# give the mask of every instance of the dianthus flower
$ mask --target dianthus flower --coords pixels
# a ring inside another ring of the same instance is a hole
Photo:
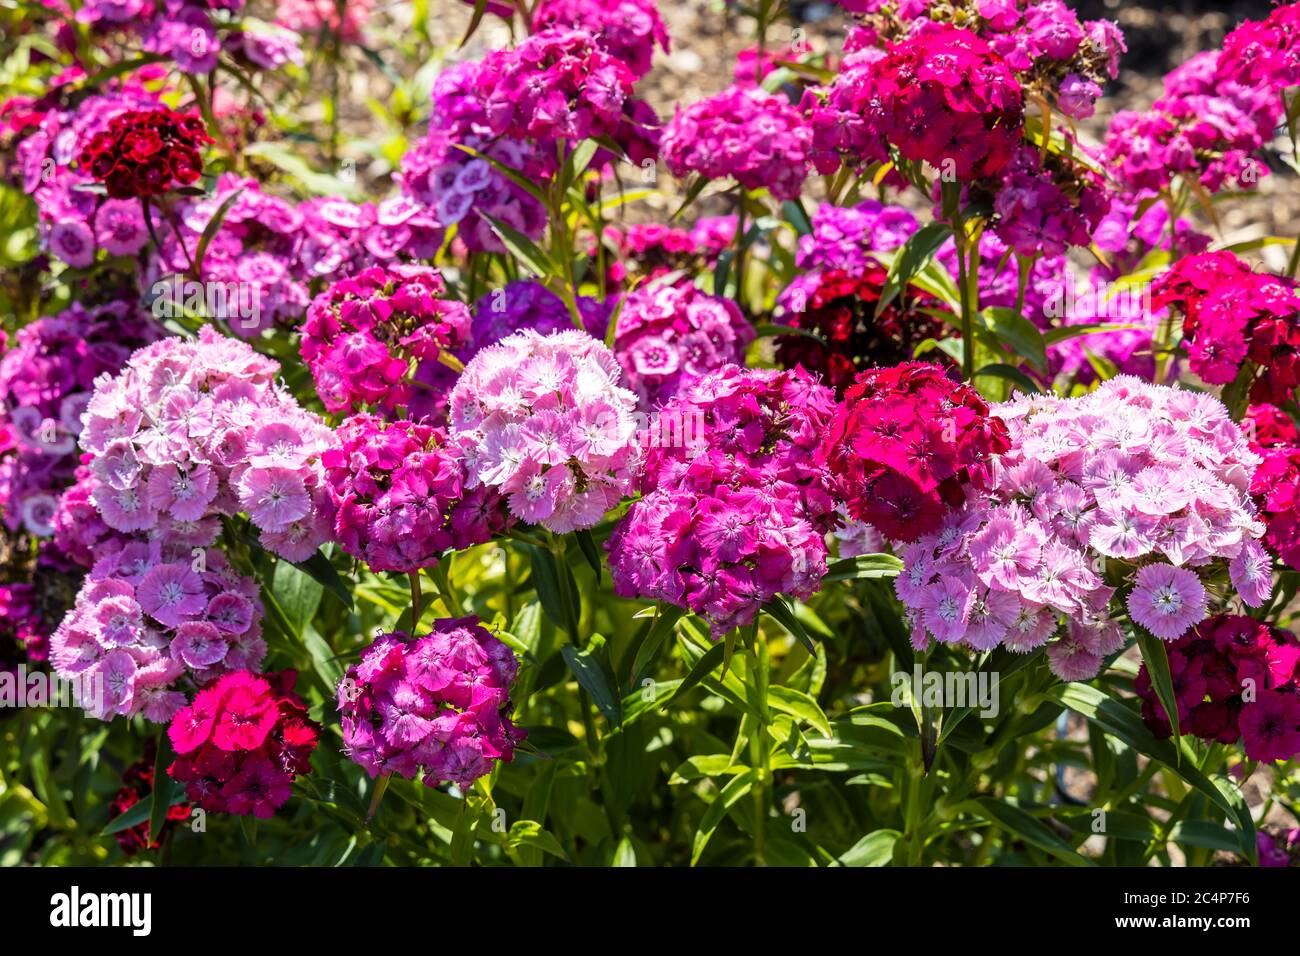
[[[1283,90],[1300,84],[1300,8],[1294,2],[1277,5],[1264,21],[1245,21],[1224,38],[1216,75],[1220,80],[1238,83],[1250,87],[1267,89],[1274,97]]]
[[[914,641],[923,646],[928,637],[985,651],[1002,644],[1020,653],[1042,645],[1058,632],[1063,615],[1069,626],[1047,653],[1054,672],[1068,681],[1095,676],[1105,657],[1124,646],[1117,587],[1126,591],[1131,620],[1167,641],[1179,637],[1206,616],[1206,580],[1225,569],[1243,602],[1258,607],[1271,591],[1271,563],[1257,541],[1263,530],[1246,493],[1258,459],[1222,404],[1210,395],[1157,386],[1123,375],[1109,380],[1092,392],[1076,398],[1027,397],[992,407],[1009,431],[1010,444],[939,530],[924,536],[903,553],[905,567],[895,588],[914,619]]]
[[[1263,460],[1253,475],[1250,491],[1266,527],[1264,543],[1283,563],[1292,568],[1300,568],[1300,433],[1288,415],[1272,405],[1255,405],[1250,407],[1242,426],[1253,432],[1252,448],[1260,454]]]
[[[291,670],[259,675],[240,670],[224,676],[198,693],[192,704],[180,709],[172,719],[167,732],[178,757],[167,770],[172,779],[184,783],[188,798],[206,811],[269,819],[289,798],[294,777],[311,772],[310,758],[318,743],[321,726],[308,718],[306,705],[293,689],[298,674]]]
[[[808,156],[812,133],[797,110],[783,97],[756,89],[732,88],[678,110],[665,129],[661,145],[663,159],[674,176],[681,177],[693,172],[709,180],[734,179],[747,190],[768,188],[775,197],[785,200],[797,199],[808,172]]]
[[[320,454],[337,442],[328,428],[276,383],[278,364],[257,354],[247,344],[223,337],[210,326],[203,326],[197,339],[167,338],[135,353],[119,375],[99,377],[85,414],[81,445],[91,455],[92,497],[106,524],[120,532],[147,532],[198,546],[212,543],[219,531],[217,516],[246,512],[267,548],[295,562],[309,557],[329,536]]]
[[[916,217],[902,206],[885,205],[869,198],[852,207],[840,207],[825,203],[812,214],[811,233],[800,237],[796,257],[796,265],[805,270],[838,270],[855,276],[877,261],[871,253],[892,251],[902,246],[919,228]]]
[[[842,142],[821,139],[818,152],[827,153],[865,147],[867,160],[880,158],[880,138],[897,148],[902,157],[913,162],[924,161],[941,170],[950,169],[959,181],[995,176],[1005,168],[1022,137],[1022,88],[1011,68],[991,46],[972,31],[937,22],[889,44],[885,56],[851,67],[832,85],[826,108],[834,111],[831,120],[812,124],[830,130],[846,116],[860,118],[861,127],[855,132],[851,123]],[[824,172],[832,165],[829,161],[818,168]],[[816,111],[815,99],[805,103]]]
[[[513,48],[491,51],[482,63],[479,81],[486,93],[482,102],[492,134],[520,140],[528,139],[576,141],[602,136],[618,136],[625,121],[624,106],[631,98],[635,77],[631,69],[617,57],[606,51],[591,32],[557,27],[533,34]]]
[[[122,777],[122,785],[109,804],[109,818],[115,820],[142,801],[151,800],[155,785],[154,768],[156,749],[156,742],[151,738],[146,741],[140,758],[126,769]],[[137,825],[117,831],[114,835],[119,846],[125,855],[130,857],[142,850],[158,850],[165,839],[176,829],[177,822],[190,819],[192,808],[188,802],[182,801],[173,805],[167,810],[161,832],[150,841],[150,821],[146,819]]]
[[[650,71],[656,44],[666,53],[669,48],[669,35],[653,0],[543,0],[533,13],[533,30],[540,31],[556,27],[566,27],[587,31],[594,36],[596,44],[615,59],[628,67],[636,79],[643,77]]]
[[[919,342],[947,337],[952,326],[920,310],[930,304],[939,304],[922,293],[906,289],[882,309],[879,304],[888,273],[886,267],[870,259],[852,273],[835,269],[802,274],[778,298],[778,322],[816,335],[797,334],[776,336],[774,348],[776,361],[785,368],[801,367],[819,374],[841,394],[852,382],[857,371],[867,367],[893,365],[912,357]]]
[[[362,38],[362,29],[373,11],[375,0],[351,0],[342,6],[334,0],[278,0],[276,7],[276,22],[296,32],[308,35],[315,35],[327,30],[336,33],[345,41],[356,42]]]
[[[518,670],[513,652],[472,617],[436,619],[429,634],[413,637],[403,632],[380,635],[362,654],[360,662],[349,668],[337,691],[344,743],[349,756],[373,777],[394,773],[409,779],[421,776],[424,784],[433,788],[447,781],[465,791],[500,762],[510,762],[524,732],[512,725],[510,691]]]
[[[539,282],[529,280],[511,282],[480,297],[473,307],[472,346],[476,350],[493,345],[523,329],[530,329],[542,334],[574,329],[573,320],[562,299]],[[578,310],[584,321],[584,328],[592,337],[603,338],[607,322],[607,308],[597,300],[580,295],[577,299]]]
[[[539,183],[550,178],[556,169],[556,150],[542,148],[551,144],[500,136],[494,133],[487,113],[487,76],[483,64],[464,60],[443,71],[435,78],[432,94],[433,104],[428,133],[403,157],[401,178],[404,193],[427,209],[445,226],[457,225],[457,235],[470,251],[505,252],[505,248],[491,223],[496,220],[534,239],[540,236],[546,225],[546,213],[542,203],[493,167],[490,158]]]
[[[344,420],[337,432],[340,445],[324,452],[325,482],[333,513],[334,536],[346,552],[366,562],[372,570],[410,573],[435,564],[444,550],[465,548],[485,541],[506,525],[501,502],[495,490],[485,486],[466,490],[464,465],[442,431],[427,424],[405,421],[390,422],[368,415],[356,415]]]
[[[1300,755],[1300,643],[1290,632],[1241,615],[1219,615],[1205,621],[1166,647],[1173,681],[1180,732],[1211,742],[1233,744],[1243,740],[1247,756],[1252,760],[1283,761]],[[1172,735],[1171,723],[1155,693],[1147,667],[1144,663],[1133,686],[1140,696],[1144,721],[1159,739]]]
[[[993,208],[996,215],[995,231],[1020,257],[1027,259],[1040,255],[1061,256],[1072,246],[1085,247],[1089,245],[1093,231],[1107,210],[1109,202],[1097,178],[1056,160],[1061,168],[1050,170],[1043,168],[1038,149],[1025,146],[1016,151],[994,195]]]
[[[684,284],[690,280],[686,277],[713,269],[720,254],[734,244],[736,216],[731,215],[718,217],[701,217],[690,230],[651,222],[606,227],[604,234],[606,242],[617,248],[620,260],[609,264],[608,275],[610,286],[627,285],[630,277],[650,280],[677,273],[676,284]]]
[[[447,297],[444,282],[436,270],[415,266],[394,266],[391,270],[376,266],[334,283],[312,301],[302,328],[301,354],[310,369],[325,407],[333,413],[372,404],[391,412],[409,405],[412,386],[406,379],[412,362],[436,361],[441,352],[454,352],[466,344],[470,334],[470,313],[463,303]]]
[[[747,346],[756,334],[733,301],[701,292],[693,285],[657,284],[638,288],[625,296],[619,313],[614,349],[632,390],[638,394],[642,411],[652,410],[706,374],[726,364],[743,364]]]
[[[155,303],[155,309],[184,304],[192,289],[170,277],[186,276],[203,235],[210,233],[200,272],[207,288],[238,288],[239,298],[213,303],[232,332],[246,339],[278,323],[297,326],[312,300],[312,284],[355,274],[373,266],[395,267],[396,262],[431,258],[441,245],[444,232],[430,211],[409,197],[397,196],[375,205],[336,198],[316,198],[297,204],[261,191],[257,181],[226,173],[217,179],[212,195],[177,203],[178,229],[161,230],[162,249],[152,251],[144,281],[171,302]],[[210,228],[220,210],[225,210],[214,230]]]
[[[746,370],[729,364],[687,387],[662,407],[641,439],[646,451],[640,478],[641,494],[606,542],[616,594],[669,601],[705,617],[715,638],[736,626],[750,623],[763,605],[781,593],[804,599],[815,593],[826,570],[826,536],[836,519],[825,468],[817,460],[816,449],[834,414],[834,394],[804,370]]]
[[[110,120],[107,130],[96,134],[82,148],[78,161],[97,181],[104,183],[109,197],[115,199],[147,198],[161,195],[175,185],[189,185],[197,181],[202,171],[201,147],[213,142],[197,114],[180,114],[165,108],[122,113]]]
[[[1191,370],[1209,384],[1222,385],[1232,382],[1248,360],[1259,370],[1249,392],[1254,401],[1284,402],[1300,383],[1300,288],[1294,280],[1253,271],[1247,264],[1226,249],[1182,258],[1156,279],[1153,289],[1153,305],[1174,306],[1183,314],[1183,342],[1189,354]]]
[[[526,329],[478,353],[465,368],[450,397],[451,438],[464,452],[470,490],[486,485],[507,494],[511,513],[524,522],[536,523],[556,533],[593,527],[622,497],[630,484],[637,397],[619,383],[621,370],[613,352],[585,333],[574,330],[543,335]]]
[[[51,637],[51,662],[59,675],[79,684],[88,712],[101,719],[140,715],[155,723],[166,723],[185,702],[181,681],[188,679],[198,686],[231,670],[257,669],[267,649],[259,628],[262,611],[257,584],[232,570],[221,551],[183,548],[163,549],[155,542],[134,541],[99,559],[84,581],[73,608]]]
[[[989,464],[990,457],[1010,448],[1005,424],[990,415],[988,406],[971,387],[953,380],[938,365],[910,361],[894,367],[863,371],[847,390],[824,440],[823,452],[850,517],[870,523],[891,540],[911,542],[940,528],[950,508],[962,503],[963,486]]]
[[[121,300],[107,304],[88,307],[75,303],[58,315],[39,319],[19,329],[14,342],[0,361],[0,424],[13,439],[0,442],[0,512],[9,531],[23,530],[36,537],[51,536],[58,495],[73,479],[77,462],[76,443],[82,429],[81,416],[87,405],[95,379],[102,373],[117,373],[134,349],[155,339],[160,331],[156,325],[138,316],[133,306]]]

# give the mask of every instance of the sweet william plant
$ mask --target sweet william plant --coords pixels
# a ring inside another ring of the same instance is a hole
[[[728,82],[662,116],[653,105],[654,57],[673,42],[652,0],[447,5],[468,27],[461,47],[434,50],[430,5],[329,5],[90,0],[4,14],[19,44],[0,72],[6,320],[0,415],[0,860],[7,864],[560,865],[1290,865],[1300,744],[1300,644],[1295,635],[1300,290],[1294,236],[1235,242],[1221,233],[1214,202],[1256,190],[1270,166],[1290,181],[1300,79],[1300,14],[1283,4],[1169,74],[1151,108],[1096,122],[1096,103],[1123,66],[1124,36],[1110,21],[1082,21],[1060,0],[843,5],[824,45],[784,44],[792,12],[772,0],[727,15],[755,36]],[[349,122],[340,79],[364,68],[392,87],[369,133]],[[303,100],[324,107],[324,126],[294,119]]]

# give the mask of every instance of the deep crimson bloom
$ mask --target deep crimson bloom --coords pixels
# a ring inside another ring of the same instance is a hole
[[[178,756],[167,771],[172,778],[185,783],[188,796],[204,810],[269,818],[288,798],[293,777],[310,772],[310,758],[319,738],[320,726],[307,718],[304,702],[293,692],[297,672],[289,670],[261,675],[241,671],[228,674],[199,692],[193,704],[176,713],[168,732]]]
[[[950,379],[942,367],[912,361],[894,367],[864,371],[846,392],[821,449],[851,518],[871,523],[890,540],[911,542],[939,527],[950,507],[962,501],[963,485],[982,469],[990,457],[1011,447],[1005,423],[990,414],[988,406],[973,388]]]
[[[82,149],[78,161],[94,178],[105,185],[109,197],[115,199],[145,198],[160,195],[176,185],[189,185],[198,180],[202,170],[201,148],[213,141],[207,133],[201,118],[195,114],[181,114],[165,108],[150,110],[133,110],[118,115],[110,121],[108,129],[96,134]]]
[[[893,365],[912,357],[916,345],[929,338],[939,339],[949,335],[950,326],[920,310],[928,305],[939,304],[924,294],[907,289],[882,309],[879,304],[887,276],[886,268],[874,260],[868,260],[854,273],[835,269],[806,275],[807,282],[796,282],[780,299],[786,311],[779,321],[792,327],[817,333],[820,339],[805,335],[782,335],[775,340],[775,358],[785,368],[801,367],[820,374],[840,393],[851,384],[857,371],[867,367]]]
[[[1206,620],[1177,640],[1166,645],[1178,711],[1180,730],[1205,740],[1233,744],[1242,739],[1248,758],[1269,761],[1289,760],[1300,752],[1300,642],[1289,632],[1243,615],[1220,615]],[[1157,698],[1145,663],[1133,685],[1143,703],[1143,720],[1159,738],[1171,735],[1171,724]]]

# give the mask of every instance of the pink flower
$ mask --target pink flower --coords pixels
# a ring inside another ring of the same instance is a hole
[[[1152,564],[1138,569],[1135,586],[1128,599],[1127,606],[1134,621],[1165,641],[1179,637],[1205,617],[1207,603],[1205,589],[1195,573],[1166,564]]]

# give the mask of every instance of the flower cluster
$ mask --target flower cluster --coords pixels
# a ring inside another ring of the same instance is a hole
[[[375,204],[316,198],[297,204],[262,191],[256,181],[225,172],[218,178],[211,195],[177,203],[178,232],[169,227],[161,233],[162,249],[151,254],[145,281],[161,288],[173,306],[184,304],[189,293],[183,285],[173,288],[166,278],[189,272],[203,234],[210,233],[200,272],[208,288],[239,289],[240,299],[214,303],[218,314],[236,334],[247,338],[278,323],[297,325],[311,300],[313,284],[357,273],[375,265],[391,267],[400,260],[431,259],[442,243],[443,231],[431,212],[409,197],[400,196]]]
[[[628,489],[633,451],[635,395],[619,384],[621,369],[612,352],[587,334],[574,330],[543,335],[527,329],[477,353],[460,377],[450,397],[451,438],[464,452],[470,490],[486,485],[507,495],[512,515],[558,533],[593,527]]]
[[[1219,73],[1220,53],[1207,50],[1165,76],[1164,95],[1143,112],[1123,111],[1112,118],[1100,157],[1126,190],[1167,188],[1175,174],[1194,181],[1206,190],[1214,193],[1226,188],[1250,189],[1269,171],[1256,155],[1271,139],[1281,117],[1280,95],[1269,83],[1245,84],[1226,78]]]
[[[290,560],[305,560],[328,536],[320,454],[336,443],[332,434],[318,418],[302,409],[289,393],[276,384],[279,365],[205,325],[197,339],[166,338],[135,353],[119,375],[100,377],[85,412],[81,446],[92,455],[92,497],[108,526],[120,532],[145,532],[194,547],[212,543],[220,530],[216,516],[247,512],[265,547]]]
[[[913,616],[917,641],[924,644],[926,631],[937,640],[987,650],[1001,642],[1019,652],[1043,645],[1057,630],[1061,615],[1069,616],[1069,630],[1047,651],[1054,671],[1065,680],[1084,680],[1097,672],[1104,656],[1121,648],[1124,637],[1110,606],[1119,586],[1128,589],[1126,606],[1131,620],[1164,640],[1176,639],[1205,617],[1209,599],[1204,582],[1226,563],[1234,587],[1246,603],[1259,606],[1271,591],[1271,563],[1257,541],[1262,531],[1246,494],[1257,458],[1220,401],[1208,395],[1117,377],[1079,398],[1025,397],[993,408],[1009,430],[1010,446],[939,530],[926,535],[904,552],[905,569],[895,588]]]
[[[155,543],[130,542],[99,560],[86,578],[73,608],[51,637],[51,660],[58,674],[80,684],[88,712],[101,719],[141,714],[150,721],[165,724],[186,701],[177,683],[188,676],[197,686],[232,670],[257,670],[266,651],[260,628],[262,609],[256,583],[232,570],[221,551],[181,548],[164,551]]]
[[[146,111],[131,111],[119,114],[109,121],[108,128],[92,137],[82,148],[77,160],[95,179],[104,184],[109,197],[115,199],[147,198],[161,195],[175,185],[190,185],[198,179],[202,170],[201,148],[213,141],[197,114],[180,114],[165,108]]]
[[[835,269],[808,273],[798,278],[778,297],[778,322],[816,335],[794,334],[775,338],[775,359],[785,368],[799,366],[818,373],[841,394],[852,382],[857,371],[866,367],[893,365],[910,358],[921,341],[946,337],[952,326],[920,310],[938,304],[922,293],[904,290],[883,308],[879,305],[888,273],[885,267],[874,260],[866,260],[853,273]]]
[[[1291,3],[1277,5],[1264,21],[1245,21],[1225,37],[1216,70],[1217,79],[1256,88],[1267,88],[1277,93],[1300,84],[1300,7]]]
[[[546,181],[555,171],[555,150],[546,151],[539,142],[499,136],[493,131],[485,101],[487,72],[483,64],[464,60],[441,72],[433,83],[433,105],[428,134],[403,156],[401,177],[404,193],[430,211],[443,226],[457,225],[457,234],[469,251],[505,252],[505,247],[494,230],[493,219],[535,239],[540,236],[547,222],[544,206],[527,191],[491,166],[490,159],[515,170],[533,181]]]
[[[573,320],[562,299],[539,282],[529,280],[517,280],[483,295],[473,306],[472,345],[475,350],[493,345],[523,329],[531,329],[543,335],[573,329]],[[577,304],[585,330],[594,337],[603,339],[608,319],[606,306],[591,297],[577,296]]]
[[[669,38],[666,28],[653,0],[543,0],[533,13],[533,30],[538,31],[566,27],[590,32],[598,46],[615,59],[629,68],[634,78],[644,77],[650,70],[656,45],[666,52],[669,48]]]
[[[192,704],[178,710],[167,731],[178,758],[168,767],[168,775],[185,785],[188,798],[206,811],[269,819],[289,798],[294,777],[311,772],[310,760],[322,728],[307,716],[307,707],[293,689],[298,674],[291,670],[259,675],[240,670],[226,675],[198,693]]]
[[[462,549],[486,541],[506,524],[498,493],[486,486],[465,490],[465,466],[440,429],[409,421],[387,422],[369,415],[356,415],[344,420],[337,432],[340,445],[323,453],[324,478],[333,516],[333,535],[346,552],[366,562],[375,571],[417,572],[420,568],[433,566],[447,548]]]
[[[834,414],[834,394],[805,371],[746,370],[730,364],[682,390],[659,411],[642,443],[648,447],[640,477],[642,493],[607,541],[616,594],[664,600],[688,608],[708,620],[715,637],[752,620],[764,604],[780,593],[805,598],[816,592],[826,569],[826,534],[836,521],[825,469],[817,462],[816,449]]]
[[[117,301],[104,305],[87,307],[76,303],[57,315],[41,318],[19,329],[12,347],[0,359],[0,423],[7,424],[13,442],[0,442],[0,506],[6,527],[12,531],[21,528],[41,538],[52,534],[57,495],[72,481],[76,463],[76,441],[82,430],[81,418],[98,375],[117,372],[136,348],[150,343],[159,330],[124,301]]]
[[[661,145],[663,160],[675,177],[695,173],[709,180],[733,178],[747,190],[766,188],[778,199],[797,199],[808,171],[808,154],[812,144],[811,133],[800,114],[785,98],[753,88],[734,87],[678,110],[665,129]]]
[[[1249,393],[1254,400],[1280,403],[1287,399],[1300,382],[1300,288],[1294,280],[1255,272],[1233,253],[1225,250],[1184,257],[1156,279],[1153,289],[1153,304],[1176,307],[1183,314],[1183,333],[1192,371],[1209,384],[1223,385],[1233,381],[1247,360],[1259,369]]]
[[[802,270],[838,270],[856,276],[878,261],[871,253],[892,251],[902,246],[919,228],[916,217],[904,207],[884,204],[868,199],[848,208],[823,203],[813,214],[810,233],[800,237],[795,262]]]
[[[618,320],[614,348],[630,386],[639,395],[642,411],[652,410],[709,372],[728,364],[744,364],[746,346],[754,339],[754,331],[733,301],[704,293],[692,285],[660,284],[639,287],[624,298]]]
[[[302,328],[301,353],[311,371],[324,405],[331,413],[372,405],[391,412],[409,405],[412,386],[406,379],[412,362],[436,361],[441,351],[454,352],[465,345],[470,335],[470,315],[464,304],[446,297],[445,285],[436,270],[415,266],[395,266],[389,269],[376,266],[334,283],[312,301]]]
[[[1061,256],[1072,246],[1088,247],[1093,232],[1110,203],[1098,177],[1079,168],[1069,167],[1058,157],[1053,157],[1058,169],[1045,170],[1038,150],[1026,145],[1016,150],[997,189],[992,205],[997,218],[994,228],[999,236],[1021,257]]]
[[[1255,432],[1252,446],[1263,458],[1253,476],[1250,491],[1266,527],[1264,541],[1270,551],[1290,568],[1300,568],[1300,431],[1285,412],[1271,405],[1255,405],[1250,407],[1244,424]]]
[[[1233,744],[1244,740],[1246,754],[1251,760],[1282,761],[1300,755],[1300,643],[1292,633],[1242,615],[1219,615],[1207,620],[1168,646],[1167,651],[1176,700],[1180,731],[1210,741]],[[1157,737],[1166,738],[1172,734],[1171,723],[1156,695],[1148,669],[1144,663],[1133,686],[1142,700],[1143,719]]]
[[[807,91],[803,103],[813,135],[814,162],[821,173],[832,172],[846,156],[856,164],[885,159],[887,144],[897,148],[902,157],[912,162],[924,161],[941,170],[951,171],[958,181],[995,176],[1005,168],[1022,137],[1022,88],[1008,63],[974,32],[949,24],[929,23],[872,55],[852,58],[828,89]]]
[[[393,773],[411,779],[421,774],[424,785],[432,787],[448,781],[465,790],[491,770],[496,762],[511,762],[515,747],[525,734],[510,722],[510,690],[518,669],[513,652],[472,617],[436,620],[429,634],[414,637],[402,632],[381,635],[362,653],[360,663],[350,666],[338,689],[338,704],[342,720],[344,742],[350,756],[373,777]]]
[[[605,227],[605,242],[618,251],[619,259],[608,268],[608,278],[611,285],[626,284],[631,277],[650,280],[678,273],[684,276],[710,270],[715,266],[718,256],[734,243],[737,219],[734,215],[714,217],[702,217],[689,229],[650,222]]]
[[[122,785],[109,804],[109,817],[113,821],[144,800],[150,800],[155,786],[154,765],[156,754],[156,743],[151,738],[144,743],[141,757],[127,768],[122,777]],[[157,850],[176,827],[177,823],[190,818],[193,809],[185,800],[173,805],[167,810],[161,832],[150,841],[150,823],[148,819],[134,826],[117,831],[114,835],[119,846],[126,856],[131,857],[143,850]]]
[[[988,468],[991,457],[1010,448],[1006,425],[989,413],[989,407],[972,387],[952,380],[941,366],[910,361],[893,367],[863,371],[846,391],[825,438],[823,452],[840,496],[852,518],[870,523],[891,540],[909,542],[938,531],[950,509],[962,503],[965,484]]]
[[[514,48],[491,51],[483,61],[479,81],[486,92],[482,102],[492,134],[517,139],[578,141],[601,136],[617,137],[625,120],[624,107],[631,97],[635,77],[628,65],[602,47],[592,32],[558,27],[532,34]]]

